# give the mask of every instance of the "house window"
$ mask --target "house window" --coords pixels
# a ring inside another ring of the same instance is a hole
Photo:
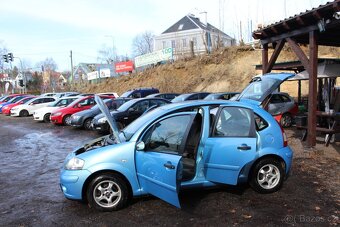
[[[197,46],[197,41],[196,37],[193,37],[192,39],[194,47],[195,46]]]
[[[175,40],[172,40],[171,43],[171,47],[174,48],[175,48]]]
[[[163,41],[162,43],[162,47],[163,49],[166,48],[166,41]]]
[[[182,45],[183,47],[187,47],[187,44],[186,39],[182,39]]]
[[[183,24],[180,24],[178,28],[178,30],[182,30],[183,26]]]

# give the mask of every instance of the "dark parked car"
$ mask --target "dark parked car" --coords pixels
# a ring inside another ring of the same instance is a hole
[[[211,93],[207,92],[198,92],[196,93],[189,93],[180,95],[173,99],[171,102],[176,103],[174,102],[179,102],[191,100],[199,100],[203,99]]]
[[[75,127],[82,127],[86,129],[91,129],[91,123],[94,117],[100,113],[102,112],[100,110],[97,104],[91,108],[74,114],[71,117],[71,125]],[[104,102],[110,110],[115,110],[120,107],[120,106],[126,102],[131,100],[131,98],[118,98],[116,99],[108,99],[104,101]]]
[[[156,88],[139,88],[135,89],[129,90],[122,94],[120,97],[137,98],[142,98],[152,94],[159,93],[159,90]]]
[[[203,99],[206,100],[214,100],[219,99],[224,100],[228,100],[236,95],[241,94],[238,92],[222,92],[218,93],[214,93],[210,94]]]
[[[128,125],[133,121],[139,117],[146,111],[155,106],[161,106],[170,103],[168,100],[160,98],[140,98],[138,99],[134,99],[129,101],[125,103],[116,110],[111,112],[111,116],[116,120],[118,128],[121,129]],[[97,130],[101,133],[109,133],[110,127],[108,123],[104,114],[100,114],[95,116],[92,122],[92,127]]]
[[[166,99],[170,101],[174,99],[176,97],[180,95],[181,94],[175,93],[156,93],[154,94],[153,94],[146,96],[150,98],[153,97],[162,98]]]

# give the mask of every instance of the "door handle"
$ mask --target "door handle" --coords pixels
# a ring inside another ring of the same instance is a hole
[[[169,162],[168,162],[164,164],[164,168],[165,167],[169,169],[175,169],[175,166],[173,165]]]
[[[237,149],[242,150],[250,150],[251,148],[251,146],[246,145],[248,144],[243,144],[239,146],[238,145]]]

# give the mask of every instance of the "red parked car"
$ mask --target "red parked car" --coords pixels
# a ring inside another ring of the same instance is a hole
[[[88,109],[89,109],[96,104],[95,100],[93,95],[90,96],[82,97],[76,100],[71,103],[66,107],[58,109],[51,113],[50,119],[52,123],[57,124],[70,125],[71,121],[71,115],[78,112]],[[110,96],[99,96],[103,99],[110,98]]]
[[[9,111],[14,107],[18,105],[24,104],[30,100],[36,97],[37,96],[28,96],[14,103],[7,105],[2,108],[2,114],[9,116],[10,116],[11,112]]]

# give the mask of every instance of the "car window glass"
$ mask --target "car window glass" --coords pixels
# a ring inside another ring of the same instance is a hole
[[[89,99],[86,99],[84,100],[78,103],[80,104],[78,105],[85,106],[89,105]]]
[[[217,119],[217,121],[215,125],[214,136],[223,137],[247,137],[251,135],[252,131],[251,132],[252,126],[252,113],[253,112],[248,109],[236,107],[224,107],[221,111]]]
[[[181,146],[183,142],[184,135],[188,126],[191,121],[191,116],[187,115],[183,115],[181,116],[171,117],[156,123],[145,135],[143,139],[146,146],[146,151],[169,152],[179,154]]]
[[[132,108],[134,112],[143,112],[149,108],[149,102],[148,100],[144,100],[144,101],[139,102],[132,106],[131,108]]]
[[[290,102],[290,100],[287,96],[283,95],[281,95],[281,97],[284,103],[285,102]]]
[[[263,118],[256,114],[254,114],[256,129],[258,131],[260,131],[266,128],[267,126],[268,128],[268,124]]]
[[[32,104],[38,104],[43,102],[43,99],[37,99],[33,101]]]
[[[272,96],[270,100],[270,103],[274,104],[277,103],[282,103],[282,98],[281,100],[280,95],[276,94],[272,95]]]
[[[191,96],[186,100],[197,100],[198,98],[198,94],[195,94]]]

